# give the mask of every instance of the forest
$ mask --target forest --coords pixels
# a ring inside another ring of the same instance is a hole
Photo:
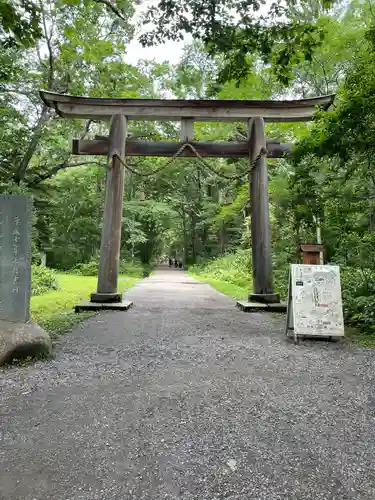
[[[318,0],[304,0],[268,5],[254,0],[161,2],[142,10],[142,2],[130,0],[51,0],[19,1],[7,0],[0,3],[0,194],[28,194],[34,201],[32,247],[34,296],[57,287],[56,275],[97,276],[107,163],[106,157],[74,156],[71,152],[71,138],[87,139],[109,134],[104,122],[61,119],[40,100],[39,89],[97,97],[208,99],[291,99],[336,94],[334,105],[326,112],[318,111],[313,122],[266,124],[266,138],[293,144],[292,154],[280,159],[268,159],[270,207],[275,289],[286,299],[289,264],[295,262],[300,243],[316,243],[318,230],[325,246],[326,262],[340,265],[345,320],[369,336],[375,331],[375,7],[373,0],[325,2]],[[247,159],[209,159],[204,163],[192,158],[179,158],[165,166],[166,158],[127,158],[125,178],[120,272],[131,280],[140,276],[162,258],[172,255],[182,259],[189,272],[235,298],[245,298],[251,289],[251,249],[248,176],[242,174],[250,166]],[[186,39],[178,64],[160,60],[139,58],[134,65],[127,62],[128,47],[135,39],[145,46]],[[230,141],[247,138],[246,123],[195,123],[195,140]],[[179,141],[179,122],[130,122],[128,135],[145,140]]]

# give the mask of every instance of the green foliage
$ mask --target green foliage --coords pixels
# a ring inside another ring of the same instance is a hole
[[[145,273],[150,273],[153,265],[147,264],[143,264],[139,261],[128,262],[124,260],[120,261],[119,270],[120,274],[136,278],[140,278],[144,276]],[[74,268],[70,270],[71,273],[82,276],[98,276],[99,263],[98,259],[94,259],[87,263],[81,263],[77,264]]]
[[[274,272],[273,281],[275,293],[279,293],[281,301],[287,301],[288,293],[288,284],[290,268],[289,264],[279,262],[279,266],[274,268]]]
[[[130,245],[137,256],[144,265],[148,265],[162,253],[162,237],[164,232],[168,227],[170,218],[173,214],[171,208],[166,204],[152,200],[138,201],[125,202],[124,209],[124,216],[125,232],[124,237],[128,246]],[[133,225],[128,225],[131,220]]]
[[[207,283],[221,293],[225,295],[229,296],[235,300],[247,300],[249,293],[249,287],[241,287],[235,284],[224,281],[218,280],[205,275],[196,274],[189,271],[192,277],[200,281]]]
[[[328,260],[342,265],[342,287],[345,319],[348,324],[354,325],[367,332],[373,332],[375,324],[375,276],[373,272],[375,244],[375,208],[374,203],[375,173],[375,145],[374,141],[375,127],[375,74],[373,70],[375,63],[374,27],[368,24],[366,29],[362,28],[360,37],[356,31],[357,42],[352,41],[355,49],[338,94],[336,107],[330,113],[320,113],[309,133],[299,144],[295,151],[293,162],[294,174],[290,178],[291,206],[295,215],[296,227],[313,227],[316,219],[320,219],[323,237],[326,244]]]
[[[299,145],[295,152],[294,162],[297,166],[307,154],[312,154],[318,157],[336,157],[342,167],[350,168],[348,175],[354,174],[351,160],[357,157],[359,153],[366,159],[373,157],[375,147],[373,139],[375,128],[374,114],[375,106],[375,75],[373,69],[375,62],[375,41],[373,37],[374,28],[370,27],[366,30],[361,41],[361,50],[355,54],[356,58],[350,67],[338,96],[338,104],[334,110],[328,113],[321,113],[310,133]]]
[[[90,24],[94,17],[97,23],[97,33],[107,26],[110,31],[115,24],[118,32],[129,34],[130,25],[129,21],[134,13],[132,1],[124,0],[118,0],[114,3],[103,0],[46,0],[39,2],[32,0],[1,0],[0,5],[0,59],[2,63],[0,71],[0,82],[8,82],[12,80],[17,63],[6,57],[8,51],[20,50],[33,47],[39,43],[46,45],[45,49],[49,52],[45,61],[41,61],[48,79],[47,86],[51,87],[57,84],[55,80],[56,72],[62,69],[60,63],[65,62],[74,57],[78,60],[100,62],[103,57],[114,54],[114,45],[112,41],[98,35],[89,42],[86,35],[93,30],[94,24]],[[57,47],[61,49],[61,61],[54,61]],[[75,50],[79,44],[83,50],[79,52]],[[53,37],[54,32],[59,35],[58,40]],[[64,79],[68,80],[70,75],[65,75]],[[18,58],[23,57],[18,53]]]
[[[43,266],[32,265],[32,269],[31,292],[32,296],[40,295],[53,290],[58,290],[58,285],[57,276],[54,270]]]
[[[96,277],[86,277],[63,274],[57,274],[59,289],[55,291],[51,291],[38,296],[32,297],[30,306],[32,319],[38,323],[43,319],[55,314],[59,314],[65,311],[73,310],[76,305],[84,300],[87,300],[92,292],[96,290],[97,281]]]
[[[224,54],[225,62],[219,74],[219,81],[224,82],[234,80],[240,81],[247,77],[252,69],[253,58],[256,54],[266,64],[272,63],[273,69],[278,79],[286,85],[291,79],[291,68],[300,61],[310,62],[314,53],[323,43],[325,32],[325,26],[317,20],[316,16],[322,16],[325,10],[331,6],[333,2],[313,3],[302,2],[298,5],[294,2],[272,3],[266,15],[259,15],[260,3],[256,0],[212,0],[205,2],[198,0],[172,0],[168,2],[160,0],[157,5],[149,8],[145,17],[145,25],[149,24],[153,27],[139,38],[144,46],[161,43],[165,39],[180,40],[186,32],[196,40],[201,40],[207,47],[210,54]]]
[[[236,247],[241,243],[246,244],[249,237],[248,231],[250,222],[247,217],[248,213],[249,197],[249,184],[246,183],[237,189],[236,196],[232,203],[222,205],[219,207],[215,217],[213,218],[213,222],[211,228],[215,233],[219,235],[219,240],[221,243],[221,251],[222,253]]]
[[[41,36],[40,21],[40,10],[33,0],[22,0],[18,1],[8,0],[2,0],[0,3],[0,29],[1,49],[6,49],[11,47],[20,46],[28,47],[34,43]]]
[[[51,340],[54,341],[61,335],[72,330],[75,326],[84,321],[97,314],[93,312],[82,312],[78,314],[73,311],[63,311],[61,312],[52,314],[41,318],[38,324],[49,333]]]
[[[71,273],[83,276],[97,276],[99,267],[99,263],[98,260],[93,260],[87,263],[78,263],[75,267],[70,270]]]
[[[132,277],[136,278],[140,278],[150,274],[153,267],[152,263],[143,263],[135,261],[131,262],[125,261],[120,261],[119,269],[121,274]]]
[[[214,259],[189,267],[189,273],[198,279],[206,281],[223,293],[228,295],[236,299],[242,299],[247,298],[252,289],[251,249],[241,249],[236,251]],[[276,293],[280,294],[284,301],[287,297],[288,290],[289,264],[284,260],[279,258],[274,260],[274,285]]]
[[[250,253],[252,253],[247,249],[243,249],[203,263],[189,267],[189,272],[204,277],[208,277],[214,280],[230,283],[242,288],[246,288],[251,289],[252,273]]]
[[[371,269],[361,269],[350,267],[341,269],[341,277],[344,312],[344,316],[347,324],[353,325],[365,331],[375,333],[375,272]]]

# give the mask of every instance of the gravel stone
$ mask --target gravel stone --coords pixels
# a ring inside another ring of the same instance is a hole
[[[284,334],[285,316],[240,312],[230,299],[178,270],[161,269],[128,291],[127,298],[134,301],[134,307],[126,312],[100,313],[60,339],[54,360],[0,371],[0,500],[15,500],[222,500],[338,500],[375,498],[375,440],[374,351],[355,347],[345,342],[303,341],[296,347]]]

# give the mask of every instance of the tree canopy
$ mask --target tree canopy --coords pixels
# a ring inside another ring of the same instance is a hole
[[[225,63],[220,70],[219,79],[223,82],[235,79],[239,81],[247,76],[251,70],[255,58],[260,57],[264,64],[272,64],[273,70],[280,81],[286,84],[290,81],[292,66],[300,61],[311,62],[314,52],[323,44],[326,33],[324,19],[325,15],[334,2],[330,0],[308,2],[282,1],[274,2],[268,7],[265,2],[257,0],[210,0],[202,2],[201,0],[160,0],[157,4],[148,8],[144,21],[151,26],[140,38],[144,45],[160,44],[164,39],[181,40],[186,33],[203,42],[209,54],[224,54]]]

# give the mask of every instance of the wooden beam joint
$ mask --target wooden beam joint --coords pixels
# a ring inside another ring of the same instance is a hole
[[[192,118],[182,118],[181,121],[180,142],[190,142],[194,141],[194,119]]]

